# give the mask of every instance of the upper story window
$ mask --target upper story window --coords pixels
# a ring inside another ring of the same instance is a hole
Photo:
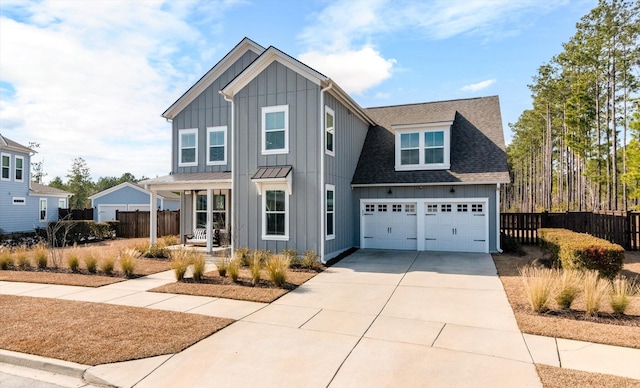
[[[197,166],[197,146],[198,142],[197,137],[197,129],[183,129],[179,131],[179,166]]]
[[[288,138],[288,126],[289,122],[288,105],[283,105],[279,106],[262,107],[262,155],[288,153],[289,149]]]
[[[207,128],[207,165],[222,165],[226,164],[226,133],[227,128],[224,126],[215,127]]]
[[[24,158],[20,156],[16,156],[15,159],[15,173],[14,177],[15,181],[21,182],[25,179],[23,178],[24,170]]]
[[[335,148],[334,150],[335,145],[334,141],[335,137],[335,113],[330,107],[325,107],[325,143],[326,153],[333,156],[335,155]]]
[[[395,170],[415,170],[446,169],[450,169],[450,127],[453,122],[443,122],[439,123],[393,126],[396,138],[396,157]]]
[[[11,163],[10,165],[11,158],[9,154],[1,154],[1,174],[0,179],[4,180],[8,180],[10,179],[10,175]]]

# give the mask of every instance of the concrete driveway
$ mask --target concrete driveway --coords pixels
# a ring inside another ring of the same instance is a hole
[[[239,387],[250,386],[273,387],[400,387],[433,386],[459,387],[506,386],[510,387],[541,386],[530,355],[520,332],[489,254],[415,252],[360,250],[280,299],[180,353],[158,359],[159,366],[139,382],[136,387],[188,386],[193,387]]]

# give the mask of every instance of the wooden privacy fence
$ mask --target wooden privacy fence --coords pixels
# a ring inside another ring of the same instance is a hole
[[[84,220],[93,220],[93,208],[78,209],[58,208],[58,220],[73,220],[77,221]]]
[[[538,243],[537,228],[563,228],[582,233],[587,233],[620,245],[629,250],[640,250],[640,212],[581,212],[551,213],[546,212],[542,213],[501,213],[501,232],[516,239],[522,244],[534,244]]]
[[[129,238],[150,237],[150,211],[116,211],[116,219],[119,221],[116,234],[118,237]],[[172,235],[179,235],[180,231],[180,210],[157,210],[157,237]]]

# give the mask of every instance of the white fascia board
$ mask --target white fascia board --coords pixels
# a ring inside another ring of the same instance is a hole
[[[232,97],[256,77],[273,62],[276,61],[306,78],[318,85],[327,78],[318,72],[298,61],[272,46],[271,46],[258,58],[223,88],[221,92],[228,97]]]
[[[324,80],[325,86],[332,83],[333,87],[327,91],[328,92],[345,105],[361,119],[365,122],[370,125],[375,125],[376,123],[365,113],[364,109],[357,104],[342,88],[331,79]]]
[[[204,182],[200,181],[196,182],[186,182],[166,184],[147,184],[145,187],[150,191],[156,192],[161,191],[172,191],[176,192],[185,191],[194,191],[210,189],[231,189],[231,180],[220,180],[213,182]]]
[[[96,199],[114,192],[119,190],[122,188],[126,187],[130,187],[141,192],[145,194],[150,194],[145,189],[137,185],[133,184],[129,182],[123,182],[123,183],[102,191],[93,195],[88,197],[88,199],[92,199],[90,200]]]
[[[450,127],[453,123],[453,121],[442,121],[438,122],[419,123],[411,124],[393,125],[391,126],[394,131],[396,130],[400,131],[405,130],[422,129],[426,128],[445,127]]]
[[[366,184],[352,184],[351,186],[352,188],[363,187],[404,187],[427,186],[447,186],[470,185],[495,185],[499,183],[509,183],[502,181],[469,181],[467,182],[442,182],[420,183],[419,182],[413,183],[388,183]]]
[[[237,45],[186,92],[163,113],[162,117],[171,120],[198,96],[210,85],[225,71],[243,55],[249,50],[254,52],[259,56],[266,50],[260,45],[247,38],[245,38]]]

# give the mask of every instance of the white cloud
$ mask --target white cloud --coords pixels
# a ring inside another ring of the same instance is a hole
[[[380,83],[391,76],[391,70],[395,62],[393,59],[385,59],[376,51],[370,47],[365,47],[359,50],[345,50],[340,52],[327,54],[317,51],[311,51],[300,55],[299,59],[304,63],[332,78],[348,93],[360,94],[365,90]]]
[[[466,92],[476,92],[486,88],[490,86],[496,82],[496,78],[493,78],[476,83],[463,86],[460,90]]]
[[[169,56],[179,55],[187,66],[196,66],[190,56],[199,54],[193,48],[203,44],[203,36],[185,20],[191,3],[150,1],[92,1],[91,6],[75,1],[57,1],[36,2],[4,5],[0,20],[0,81],[13,87],[13,94],[3,92],[0,98],[0,133],[23,144],[36,140],[41,146],[35,160],[44,159],[44,166],[50,180],[57,175],[64,176],[75,157],[85,157],[94,178],[131,172],[135,176],[165,174],[170,170],[170,126],[158,116],[185,88],[184,69],[175,69]],[[186,73],[196,78],[198,73]],[[219,7],[229,6],[224,1]]]

